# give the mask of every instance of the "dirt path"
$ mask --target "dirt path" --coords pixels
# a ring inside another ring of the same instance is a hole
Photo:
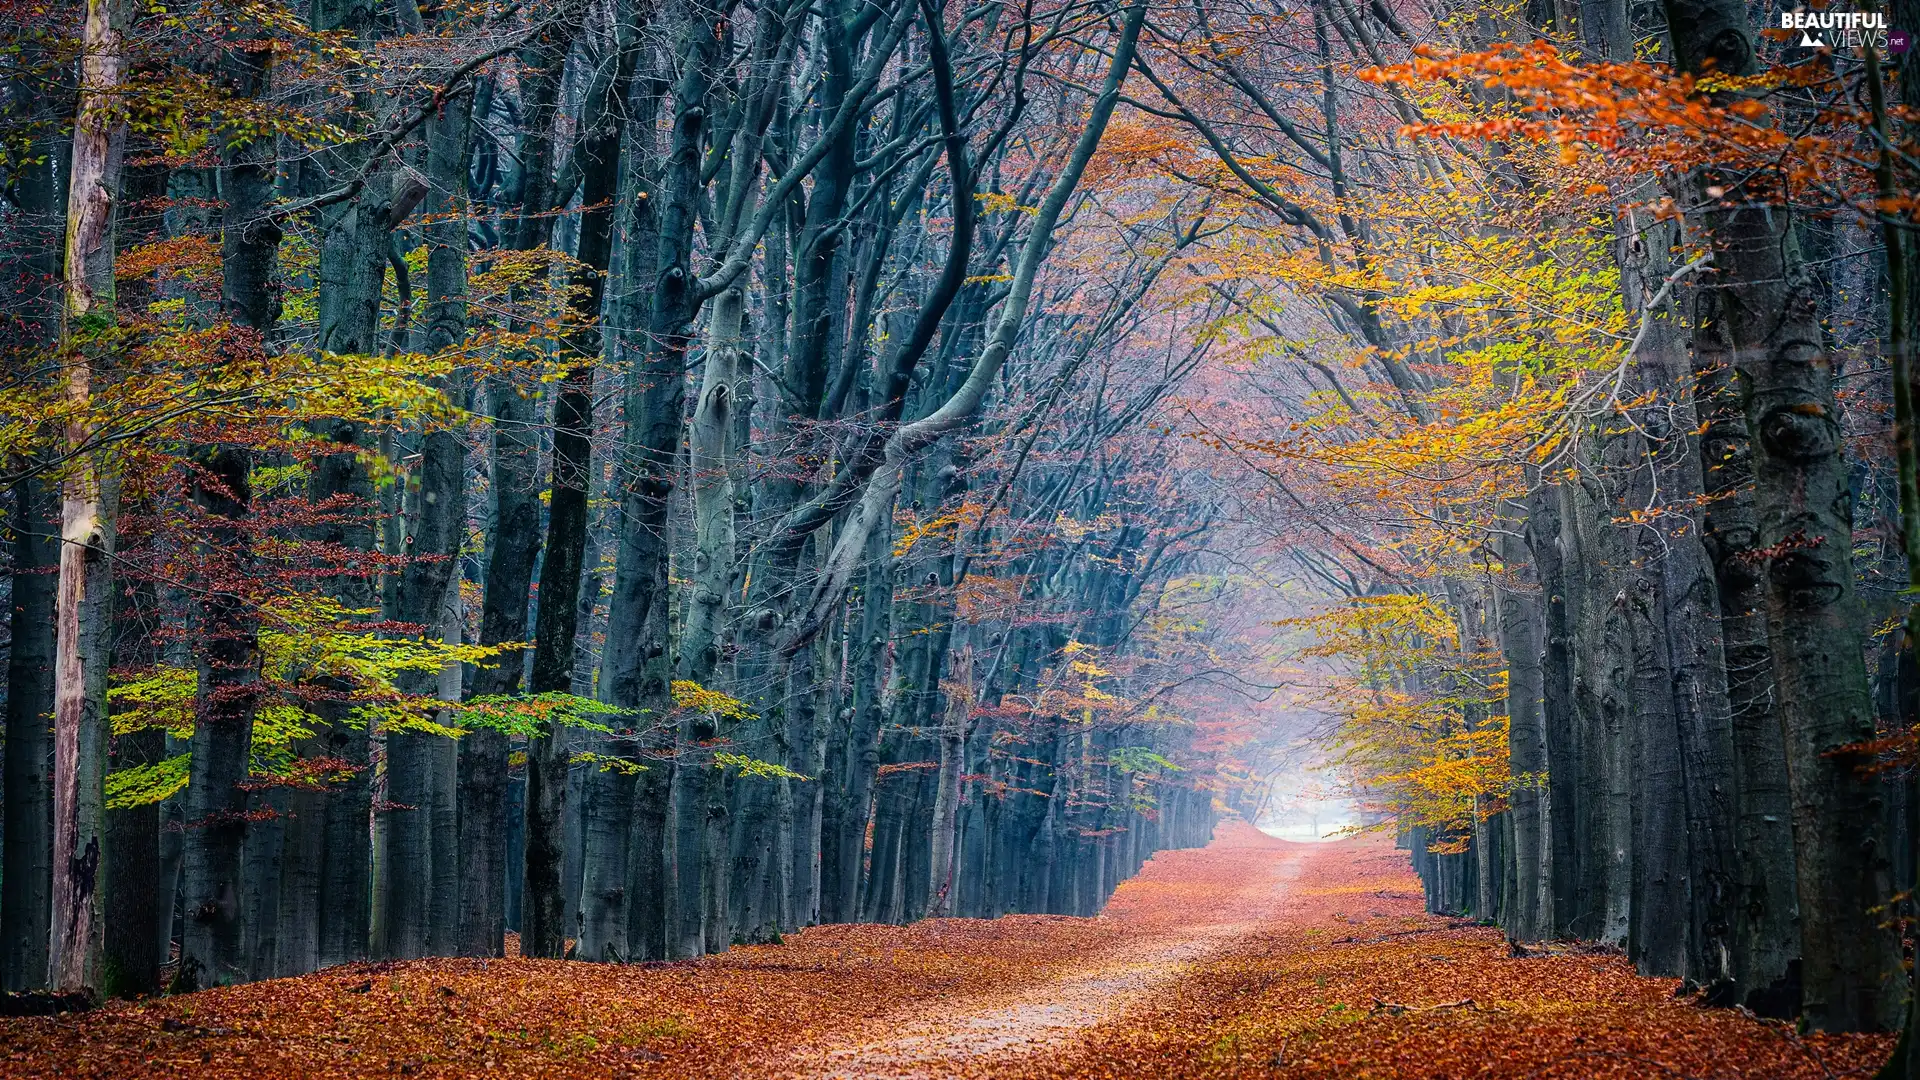
[[[1169,922],[1159,910],[1124,903],[1104,918],[1127,936],[1025,987],[939,1005],[929,1011],[923,1002],[869,1026],[859,1037],[796,1051],[782,1080],[911,1080],[976,1071],[1051,1051],[1101,1025],[1117,1022],[1152,995],[1166,992],[1195,966],[1256,931],[1275,915],[1288,884],[1298,878],[1306,849],[1292,845],[1261,861],[1230,887],[1200,922]]]
[[[1162,853],[1119,889],[1102,917],[1014,916],[996,920],[934,920],[910,926],[828,926],[696,962],[629,966],[533,960],[446,960],[350,965],[301,977],[142,1002],[120,1002],[81,1016],[0,1021],[0,1078],[227,1079],[238,1078],[489,1077],[707,1080],[1425,1080],[1673,1077],[1831,1080],[1870,1076],[1892,1041],[1883,1036],[1810,1036],[1675,997],[1675,981],[1638,978],[1621,956],[1577,948],[1517,959],[1496,930],[1426,915],[1406,857],[1381,836],[1320,846],[1289,844],[1231,824],[1208,849]]]

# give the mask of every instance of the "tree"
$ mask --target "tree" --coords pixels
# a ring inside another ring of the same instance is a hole
[[[105,692],[115,514],[118,490],[111,463],[99,460],[85,448],[93,434],[86,420],[95,381],[109,361],[114,347],[114,202],[124,162],[128,123],[113,102],[126,76],[124,40],[133,19],[128,5],[102,0],[87,7],[82,47],[82,84],[68,191],[64,316],[61,325],[66,400],[73,414],[64,436],[78,451],[73,474],[63,481],[58,591],[55,606],[52,924],[48,956],[50,985],[59,990],[93,992],[102,986],[104,944],[102,862],[107,734]]]

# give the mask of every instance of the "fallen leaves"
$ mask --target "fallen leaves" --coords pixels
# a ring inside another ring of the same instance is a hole
[[[445,959],[341,966],[311,975],[109,1007],[86,1014],[0,1020],[0,1073],[8,1077],[492,1077],[988,1077],[1030,1080],[1123,1077],[1160,1080],[1607,1077],[1837,1078],[1869,1075],[1890,1047],[1890,1036],[1798,1036],[1790,1027],[1676,998],[1676,981],[1639,978],[1619,954],[1562,943],[1515,954],[1497,930],[1424,913],[1405,855],[1377,837],[1320,845],[1289,845],[1231,823],[1208,850],[1163,852],[1120,889],[1100,919],[1018,915],[996,920],[933,920],[910,926],[829,926],[697,961],[623,966],[562,961]]]

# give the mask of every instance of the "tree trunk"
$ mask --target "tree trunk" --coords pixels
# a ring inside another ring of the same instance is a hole
[[[54,603],[60,547],[51,523],[52,500],[45,486],[29,479],[14,486],[11,634],[6,707],[4,796],[4,859],[0,866],[0,990],[24,990],[42,986],[46,978],[52,858],[51,724],[55,643]]]
[[[880,730],[884,715],[881,691],[884,658],[889,639],[893,597],[891,547],[884,536],[870,541],[870,556],[861,597],[860,635],[852,674],[853,700],[842,825],[838,851],[837,887],[823,898],[823,919],[832,922],[851,922],[859,918],[858,903],[866,858],[869,827],[873,821],[875,776],[880,761]]]
[[[0,991],[33,989],[45,985],[51,908],[52,856],[52,727],[55,636],[54,606],[60,551],[58,486],[31,479],[14,484],[12,512],[10,646],[0,813],[0,885]],[[28,153],[45,155],[38,165],[21,167],[14,173],[12,197],[25,250],[17,260],[24,278],[42,289],[31,306],[21,311],[25,340],[40,345],[56,345],[65,310],[64,297],[51,286],[61,278],[63,247],[57,236],[64,230],[66,212],[60,178],[71,158],[71,149],[58,131],[48,131],[32,141]],[[43,89],[30,74],[43,58],[28,45],[9,91],[12,105],[24,112],[37,104]]]
[[[669,817],[675,733],[669,716],[671,664],[668,636],[667,513],[681,431],[684,384],[678,353],[663,355],[651,335],[622,350],[632,354],[625,393],[619,488],[619,544],[607,618],[600,698],[629,712],[645,770],[638,778],[628,862],[629,947],[638,957],[661,959],[680,954],[667,894],[677,888],[678,869],[669,856],[674,844]],[[659,234],[655,187],[647,170],[633,165],[623,174],[620,201],[631,213],[620,282],[627,293],[644,296],[659,283],[657,265],[669,245]],[[646,139],[652,132],[652,122],[628,124],[629,140]],[[642,304],[622,295],[622,307],[638,319]],[[641,100],[652,103],[657,96],[649,91]]]
[[[541,569],[531,689],[532,693],[571,692],[580,585],[588,526],[593,368],[571,370],[557,400],[547,541]],[[521,954],[530,957],[560,957],[565,949],[567,899],[562,891],[566,807],[571,737],[567,731],[556,724],[528,739],[525,842],[520,933]]]
[[[250,976],[242,857],[249,826],[250,797],[243,785],[250,773],[252,734],[260,667],[256,617],[247,598],[232,595],[224,585],[209,583],[201,600],[203,640],[187,802],[184,899],[188,919],[180,957],[184,978],[204,986],[246,981]],[[231,559],[218,581],[246,581],[251,573],[250,541],[239,521],[249,512],[251,500],[250,455],[242,449],[217,450],[202,464],[209,478],[197,495],[208,521],[209,557]]]
[[[929,917],[944,917],[950,914],[955,879],[961,779],[964,767],[967,720],[973,706],[970,673],[964,690],[948,694],[941,723],[937,731],[938,763],[930,826],[930,865],[926,910]],[[970,662],[963,657],[959,664],[965,666]]]
[[[154,931],[152,907],[163,894],[160,885],[160,838],[161,808],[158,802],[107,812],[105,932],[102,993],[119,998],[158,991],[160,968],[168,959]],[[166,757],[166,734],[158,728],[149,728],[115,738],[112,757],[117,768],[157,763]]]
[[[1634,854],[1630,717],[1633,688],[1633,642],[1627,614],[1624,537],[1611,523],[1612,495],[1601,481],[1617,469],[1607,463],[1614,451],[1606,447],[1590,470],[1563,483],[1562,539],[1577,556],[1568,562],[1580,571],[1569,593],[1575,630],[1579,804],[1586,818],[1577,825],[1582,849],[1580,889],[1584,908],[1569,918],[1569,927],[1578,935],[1625,946],[1630,930]]]
[[[1695,439],[1695,415],[1676,305],[1666,300],[1680,272],[1669,254],[1681,243],[1675,224],[1654,221],[1642,231],[1637,213],[1623,218],[1616,253],[1627,311],[1646,320],[1629,379],[1634,397],[1649,403],[1633,410],[1633,434],[1622,441],[1638,455],[1627,489],[1628,509],[1647,512],[1648,519],[1628,525],[1635,557],[1634,581],[1656,596],[1656,608],[1635,631],[1650,637],[1647,649],[1659,652],[1642,684],[1666,683],[1680,780],[1678,810],[1685,822],[1684,868],[1677,876],[1685,908],[1682,967],[1662,974],[1682,974],[1723,994],[1732,992],[1732,890],[1734,874],[1732,727],[1721,638],[1717,584],[1690,510],[1700,502],[1703,483]],[[1642,805],[1653,807],[1667,788],[1657,780]],[[1656,924],[1669,916],[1658,908],[1647,915]],[[1664,733],[1654,755],[1665,762]],[[1660,839],[1672,835],[1664,825],[1654,825]]]
[[[1571,923],[1579,903],[1578,884],[1584,852],[1579,844],[1580,748],[1577,742],[1577,689],[1573,643],[1575,606],[1567,595],[1577,584],[1577,574],[1570,571],[1562,519],[1563,494],[1558,483],[1537,487],[1529,496],[1525,533],[1542,593],[1542,721],[1548,773],[1544,792],[1551,880],[1550,900],[1554,917],[1548,934],[1554,938],[1572,937]]]
[[[1552,937],[1554,924],[1547,723],[1544,710],[1544,675],[1541,662],[1541,616],[1538,605],[1515,588],[1495,584],[1500,640],[1509,671],[1508,702],[1510,761],[1514,781],[1509,814],[1514,842],[1513,861],[1517,876],[1514,907],[1506,926],[1510,937],[1519,941],[1537,941]],[[1525,553],[1518,539],[1508,538],[1503,543],[1507,576],[1525,564]]]
[[[104,937],[101,871],[108,733],[105,695],[110,643],[111,573],[118,486],[107,461],[83,451],[63,484],[61,548],[55,610],[53,813],[53,862],[47,979],[53,990],[94,992],[101,987]],[[82,40],[81,91],[74,133],[68,196],[65,272],[66,304],[61,325],[61,349],[67,356],[67,402],[81,411],[89,406],[103,332],[114,324],[114,199],[120,184],[127,130],[124,114],[114,105],[125,70],[122,36],[131,22],[131,7],[120,0],[88,0]],[[92,431],[83,411],[65,433],[69,444],[83,448]]]
[[[1703,485],[1708,501],[1701,522],[1702,541],[1713,568],[1718,590],[1736,780],[1736,826],[1740,878],[1732,932],[1738,998],[1763,1017],[1790,1018],[1799,1014],[1798,988],[1786,986],[1788,968],[1799,955],[1795,859],[1784,734],[1773,704],[1772,663],[1766,623],[1767,586],[1764,566],[1752,553],[1759,536],[1754,504],[1751,441],[1722,321],[1714,315],[1715,290],[1700,289],[1694,336]]]
[[[531,688],[532,693],[571,692],[581,577],[587,543],[595,355],[600,350],[599,334],[577,344],[593,352],[568,373],[555,405],[553,458],[547,541],[541,571]],[[556,725],[529,738],[521,936],[522,956],[559,957],[565,951],[567,904],[562,888],[570,734]],[[611,208],[583,214],[579,258],[593,270],[585,285],[592,315],[598,316],[609,257]],[[615,164],[610,150],[594,157],[598,164],[583,194],[582,204],[590,206],[609,201]],[[589,830],[595,827],[592,817],[603,809],[597,799],[586,807]],[[624,851],[628,842],[623,827],[611,839]],[[630,796],[614,792],[615,801],[630,804]]]
[[[1633,648],[1633,715],[1631,726],[1633,873],[1628,951],[1642,975],[1678,977],[1686,971],[1689,841],[1685,828],[1685,793],[1673,693],[1673,674],[1669,665],[1659,564],[1646,565],[1660,556],[1646,551],[1659,545],[1657,539],[1646,540],[1629,583],[1626,604]],[[1635,531],[1650,531],[1650,526],[1640,525]]]
[[[1891,894],[1889,849],[1885,843],[1880,780],[1866,773],[1871,753],[1860,749],[1876,735],[1864,664],[1852,552],[1852,496],[1832,385],[1833,359],[1825,345],[1814,297],[1787,218],[1731,182],[1722,207],[1701,215],[1716,250],[1715,316],[1742,377],[1748,424],[1755,438],[1755,499],[1768,575],[1768,624],[1779,713],[1786,733],[1796,852],[1805,1018],[1815,1030],[1886,1030],[1898,1022],[1900,958],[1893,930],[1880,913]],[[1665,0],[1677,69],[1743,76],[1761,71],[1745,6],[1735,0]]]
[[[428,800],[430,889],[427,934],[427,955],[451,956],[461,949],[461,934],[472,930],[473,924],[462,919],[462,904],[472,899],[461,876],[465,869],[461,846],[462,808],[459,803],[459,753],[461,740],[429,735],[426,745],[430,759],[431,786]],[[504,940],[506,824],[510,788],[503,771],[499,792],[501,830],[495,841],[495,869],[499,871],[491,930],[480,931],[502,945]],[[435,640],[456,646],[463,640],[465,625],[463,595],[457,578],[447,582],[432,635]],[[448,660],[442,666],[432,693],[442,702],[457,703],[462,700],[464,665]],[[437,712],[435,722],[449,723],[448,713]]]
[[[803,677],[789,695],[798,699],[790,715],[791,770],[809,779],[784,779],[794,803],[795,826],[785,853],[790,902],[783,924],[793,930],[819,923],[825,820],[825,787],[831,782],[826,763],[837,664],[833,664],[834,654],[841,652],[845,620],[843,616],[835,633],[815,643],[815,647],[802,655],[808,664],[789,670]]]
[[[348,721],[349,704],[323,701],[318,710],[329,723],[318,749],[327,756],[345,762],[351,772],[328,787],[321,810],[322,861],[317,874],[315,965],[325,966],[365,959],[369,955],[372,895],[373,745],[367,725]],[[342,498],[360,504],[317,531],[316,540],[356,552],[371,551],[375,542],[368,518],[373,500],[372,480],[353,452],[360,433],[356,425],[335,422],[323,432],[341,451],[317,459],[309,495],[316,502]],[[373,582],[368,575],[341,574],[334,585],[332,595],[348,609],[363,610],[375,605]],[[395,737],[387,738],[389,778],[397,766],[391,751]],[[345,681],[329,681],[333,689],[346,690]]]
[[[187,837],[184,855],[184,903],[188,919],[180,953],[183,979],[219,985],[248,979],[250,972],[243,856],[250,820],[250,798],[244,784],[251,772],[252,728],[257,705],[261,659],[254,597],[235,593],[253,578],[252,537],[242,519],[251,513],[251,453],[243,448],[214,446],[206,450],[196,496],[206,523],[204,555],[218,570],[201,584],[202,642],[189,784],[186,796]],[[222,217],[222,307],[234,325],[264,335],[277,321],[280,309],[271,281],[281,230],[268,212],[274,195],[273,139],[260,137],[224,149],[221,174],[225,206]],[[238,96],[253,100],[266,92],[269,52],[256,46],[232,56],[224,74]]]
[[[488,408],[492,421],[491,519],[480,634],[483,646],[525,640],[533,571],[541,544],[539,463],[540,441],[534,400],[510,374],[500,374],[487,380]],[[507,737],[499,731],[478,727],[459,741],[458,793],[460,909],[457,948],[463,955],[500,956],[505,903]],[[560,28],[550,28],[538,43],[523,52],[530,73],[522,85],[524,126],[519,142],[519,188],[512,201],[519,212],[513,247],[528,251],[550,242],[555,106],[567,47]],[[470,690],[475,697],[514,695],[520,692],[524,659],[512,653],[493,666],[475,671]],[[542,800],[550,795],[551,787],[543,784]],[[540,749],[550,759],[551,746]]]
[[[666,601],[668,550],[665,537],[676,462],[682,439],[685,357],[698,304],[693,273],[693,235],[701,194],[702,149],[708,127],[707,98],[719,33],[705,16],[688,19],[677,48],[681,75],[673,93],[672,141],[660,181],[660,208],[649,224],[657,243],[653,264],[653,288],[644,358],[635,375],[646,387],[628,413],[628,490],[619,573],[631,589],[646,589],[646,598],[634,595],[632,616],[647,629],[630,646],[643,654],[621,662],[642,722],[655,725],[669,713],[670,704]],[[689,957],[726,944],[721,931],[706,926],[714,883],[709,854],[711,751],[699,745],[716,735],[711,716],[695,716],[680,725],[674,766],[675,836],[678,926],[669,932],[670,954]],[[617,582],[615,603],[623,601]]]

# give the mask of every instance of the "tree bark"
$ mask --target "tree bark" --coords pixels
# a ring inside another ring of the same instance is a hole
[[[881,690],[893,605],[891,544],[881,535],[870,542],[869,560],[861,595],[860,635],[852,674],[853,700],[841,834],[838,849],[837,886],[823,897],[823,919],[832,922],[852,922],[859,918],[858,904],[866,861],[869,828],[873,820],[875,779],[880,759],[880,731],[885,713]]]
[[[189,785],[186,794],[186,842],[183,885],[186,927],[181,949],[182,979],[198,985],[224,985],[250,979],[242,855],[250,822],[250,797],[243,785],[250,772],[253,723],[259,689],[260,655],[257,638],[257,618],[247,597],[233,595],[230,582],[246,581],[251,574],[250,539],[242,522],[251,505],[251,456],[241,448],[215,449],[201,465],[207,476],[196,495],[206,517],[209,557],[231,559],[220,578],[205,584],[201,601],[203,644],[201,649]]]
[[[1753,458],[1750,437],[1722,321],[1715,315],[1716,291],[1702,288],[1696,295],[1694,348],[1703,486],[1708,501],[1700,525],[1703,544],[1712,563],[1718,590],[1736,780],[1736,836],[1740,856],[1738,894],[1732,931],[1737,992],[1741,1001],[1761,1015],[1785,1019],[1799,1014],[1798,989],[1786,986],[1788,968],[1799,956],[1795,859],[1784,733],[1773,703],[1772,662],[1766,622],[1766,569],[1753,553],[1759,537],[1753,498]]]
[[[488,379],[487,392],[493,439],[491,485],[493,501],[479,643],[489,645],[526,640],[532,574],[541,544],[538,465],[540,446],[534,399],[508,374]],[[460,909],[457,949],[464,955],[500,956],[505,913],[507,737],[499,731],[477,727],[459,740],[458,793]],[[569,42],[576,28],[553,26],[520,57],[529,72],[522,82],[523,128],[519,142],[519,186],[512,201],[518,212],[513,247],[529,251],[551,242],[556,104]],[[474,673],[471,690],[475,697],[510,695],[520,692],[524,662],[517,653]]]
[[[160,855],[161,805],[156,802],[134,807],[107,811],[105,931],[102,993],[112,997],[129,997],[158,991],[160,967],[169,960],[154,930],[153,906],[160,901],[170,912],[172,895],[161,890]],[[158,728],[149,728],[116,737],[111,758],[117,768],[157,763],[166,757],[166,733]]]
[[[50,492],[40,483],[29,479],[15,485],[12,526],[11,631],[6,709],[4,799],[4,858],[0,871],[0,990],[24,990],[42,986],[46,978],[52,871],[52,724],[55,639],[54,602],[60,546],[51,522],[54,507]]]
[[[1508,704],[1510,762],[1514,783],[1509,812],[1514,843],[1513,860],[1517,874],[1515,907],[1506,924],[1509,936],[1518,941],[1537,941],[1552,937],[1554,925],[1549,769],[1544,676],[1541,659],[1541,616],[1538,603],[1508,584],[1495,584],[1500,640],[1509,671]],[[1509,537],[1503,542],[1505,573],[1510,577],[1527,561],[1520,540]]]
[[[973,705],[970,672],[965,672],[965,685],[958,694],[950,691],[945,696],[945,708],[937,731],[938,761],[930,825],[930,866],[926,910],[929,917],[944,917],[951,914],[955,881],[961,782],[963,774],[968,721]],[[958,663],[963,667],[971,662],[963,656]]]
[[[1561,509],[1565,496],[1558,482],[1537,487],[1529,496],[1525,533],[1542,593],[1542,721],[1546,756],[1549,766],[1545,791],[1553,918],[1549,933],[1554,939],[1572,936],[1571,923],[1580,899],[1578,892],[1583,852],[1579,842],[1579,819],[1581,751],[1577,741],[1577,688],[1573,645],[1575,605],[1567,594],[1576,586],[1577,574],[1570,569]]]
[[[53,861],[47,983],[57,991],[94,993],[101,987],[104,938],[101,872],[108,734],[105,697],[118,481],[105,460],[83,451],[63,483],[59,575],[55,608],[53,816]],[[122,38],[132,22],[131,6],[119,0],[89,0],[83,29],[80,98],[74,133],[68,195],[65,273],[66,300],[60,329],[68,403],[83,411],[90,403],[102,332],[114,325],[114,198],[120,183],[128,125],[115,100],[126,69]],[[69,444],[83,449],[92,431],[83,413],[65,432]]]
[[[1816,1030],[1887,1030],[1899,1021],[1901,965],[1893,931],[1879,913],[1891,895],[1890,856],[1884,835],[1881,784],[1864,770],[1875,731],[1865,672],[1852,554],[1852,496],[1832,385],[1833,363],[1787,217],[1733,182],[1723,206],[1701,215],[1715,248],[1715,316],[1733,350],[1755,452],[1755,498],[1768,577],[1768,624],[1779,712],[1785,729],[1797,859],[1804,1017]],[[1745,6],[1733,0],[1664,0],[1676,64],[1680,71],[1746,75],[1761,71]]]

